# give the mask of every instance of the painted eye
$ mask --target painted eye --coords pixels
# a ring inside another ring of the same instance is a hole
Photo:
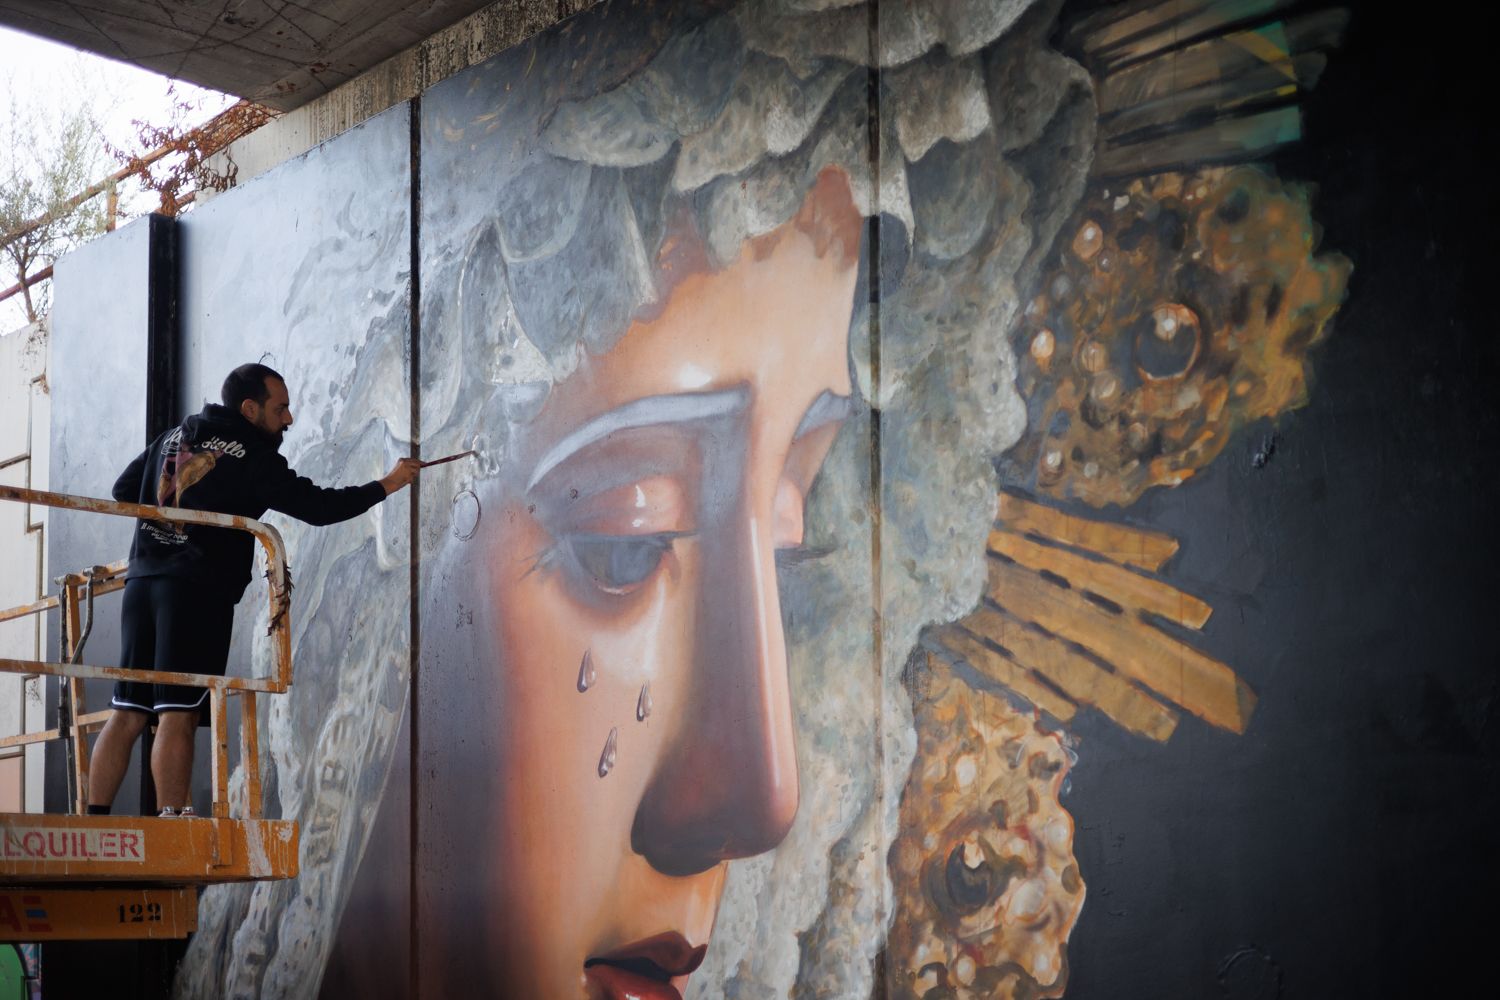
[[[578,570],[586,574],[604,591],[614,594],[627,593],[646,580],[655,570],[671,547],[675,533],[638,536],[576,535],[568,539],[567,547]]]
[[[998,895],[997,889],[1002,881],[994,866],[979,852],[966,849],[965,845],[960,845],[951,852],[944,867],[944,882],[948,897],[957,911],[963,913],[971,912],[988,903]]]
[[[928,895],[936,910],[955,923],[968,922],[982,911],[990,912],[993,904],[1002,896],[1013,879],[1024,874],[1024,866],[1018,859],[1000,857],[973,839],[954,845],[946,855],[933,856],[924,867],[924,884]]]

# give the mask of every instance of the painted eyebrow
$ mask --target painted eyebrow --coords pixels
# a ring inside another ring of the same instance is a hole
[[[730,414],[743,409],[749,397],[743,387],[702,393],[690,393],[653,396],[632,401],[598,416],[568,434],[544,453],[535,466],[526,486],[527,491],[531,490],[549,473],[572,455],[584,448],[616,432],[644,427],[696,421]]]
[[[810,432],[828,424],[845,419],[850,415],[853,409],[853,405],[851,396],[838,395],[830,390],[824,390],[812,403],[804,415],[793,436],[794,441],[799,440]]]

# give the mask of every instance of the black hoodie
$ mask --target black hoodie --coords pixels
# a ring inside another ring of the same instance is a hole
[[[226,513],[259,519],[270,508],[315,525],[326,525],[356,517],[384,499],[387,493],[378,481],[340,489],[322,488],[290,469],[276,440],[227,407],[212,403],[157,439],[123,471],[112,490],[114,500]],[[198,581],[238,602],[251,578],[255,538],[244,531],[140,520],[132,544],[127,578],[170,576]]]

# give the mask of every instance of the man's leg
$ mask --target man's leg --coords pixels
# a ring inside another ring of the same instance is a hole
[[[190,783],[194,751],[194,741],[200,713],[196,708],[190,711],[164,710],[159,713],[159,721],[152,754],[152,773],[156,786],[159,805],[179,810],[190,804]]]
[[[162,594],[157,606],[161,609],[155,624],[157,638],[155,669],[223,677],[226,670],[234,613],[234,601],[213,588],[196,581],[162,578]],[[158,806],[179,811],[191,804],[191,780],[196,730],[203,719],[208,693],[204,688],[156,684],[152,704],[157,713],[158,727],[152,755],[152,771],[157,790]]]
[[[120,681],[115,683],[112,701],[113,712],[95,741],[91,755],[87,802],[91,812],[107,812],[111,806],[129,765],[129,757],[136,740],[152,720],[153,689],[150,684]],[[121,608],[121,629],[122,649],[119,662],[123,668],[154,669],[155,615],[152,604],[150,579],[128,579],[125,585]]]
[[[151,720],[151,714],[142,711],[115,709],[95,741],[91,755],[88,794],[89,807],[110,807],[128,768],[130,753],[137,739]]]

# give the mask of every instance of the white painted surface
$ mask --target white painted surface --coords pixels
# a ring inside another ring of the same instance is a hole
[[[48,482],[48,434],[50,422],[50,396],[47,388],[48,330],[45,322],[0,337],[0,467],[0,483],[46,489]],[[0,609],[28,603],[40,597],[39,582],[45,585],[44,511],[9,502],[0,503]],[[21,764],[12,759],[0,759],[0,812],[21,805],[28,812],[42,811],[42,747],[28,748]],[[0,673],[0,736],[43,727],[41,682],[26,682],[18,675]],[[43,620],[33,615],[27,619],[0,624],[0,657],[36,660],[44,649]]]

